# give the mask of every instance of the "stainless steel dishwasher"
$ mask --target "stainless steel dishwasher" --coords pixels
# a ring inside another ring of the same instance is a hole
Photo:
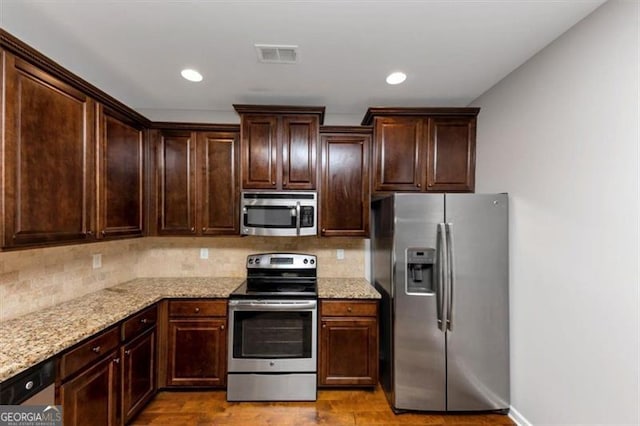
[[[0,405],[55,405],[55,360],[47,360],[0,384]]]

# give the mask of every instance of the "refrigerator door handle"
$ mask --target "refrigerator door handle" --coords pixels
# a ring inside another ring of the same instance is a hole
[[[453,224],[448,222],[445,226],[446,234],[445,238],[446,244],[447,271],[445,275],[447,276],[447,303],[448,301],[446,320],[446,326],[448,330],[452,331],[453,327],[454,296],[455,282],[454,252],[453,243]]]
[[[446,330],[446,326],[444,320],[445,293],[446,275],[446,252],[445,243],[446,245],[445,235],[446,231],[444,222],[437,225],[437,236],[436,275],[436,280],[437,290],[436,294],[437,312],[437,318],[438,328],[444,332]]]

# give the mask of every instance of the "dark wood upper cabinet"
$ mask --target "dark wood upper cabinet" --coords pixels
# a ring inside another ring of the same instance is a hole
[[[374,130],[374,191],[473,192],[475,187],[475,140],[477,108],[380,108],[369,108],[362,124],[374,124]]]
[[[156,155],[156,172],[155,181],[150,183],[151,192],[155,194],[155,214],[158,235],[239,235],[239,196],[240,192],[239,171],[239,129],[237,125],[224,125],[180,124],[162,123],[174,129],[163,129],[152,132]],[[177,130],[176,127],[184,127],[189,130]]]
[[[143,231],[143,203],[144,197],[143,176],[143,158],[144,128],[140,125],[128,120],[124,117],[99,105],[98,110],[98,162],[97,171],[98,193],[97,197],[98,205],[97,226],[99,238],[142,236]]]
[[[427,180],[427,189],[435,191],[454,191],[473,192],[475,185],[475,152],[476,118],[465,117],[461,118],[431,117],[429,121]]]
[[[314,189],[316,185],[317,144],[319,128],[319,120],[317,116],[313,115],[306,115],[304,116],[286,116],[282,117],[282,131],[283,135],[282,140],[282,189]]]
[[[51,243],[88,241],[94,239],[93,206],[94,165],[93,167],[95,102],[78,90],[7,52],[3,52],[4,72],[4,143],[2,159],[4,215],[3,247],[16,247]]]
[[[395,190],[412,191],[420,191],[422,186],[422,171],[424,162],[423,158],[426,147],[423,140],[424,128],[424,121],[419,118],[389,118],[385,117],[375,119],[375,155],[374,190],[379,191]]]
[[[319,128],[324,116],[324,107],[304,107],[257,105],[233,105],[241,117],[241,132],[240,143],[241,151],[242,189],[257,189],[312,190],[316,188],[316,171]]]
[[[344,236],[361,237],[368,236],[369,230],[369,214],[370,196],[369,163],[371,138],[370,134],[357,133],[353,132],[364,129],[332,127],[329,133],[321,133],[321,171],[320,224],[322,236]]]
[[[277,118],[272,116],[253,115],[243,116],[241,129],[242,139],[242,184],[243,188],[263,189],[275,189],[277,184],[278,157],[277,154],[277,133],[278,129]]]
[[[164,131],[160,133],[160,139],[157,148],[158,190],[158,219],[157,230],[159,235],[194,235],[196,231],[195,165],[196,137],[194,132]]]
[[[198,176],[200,180],[198,185],[201,196],[199,209],[200,213],[199,220],[202,235],[239,234],[239,196],[240,190],[238,167],[238,148],[239,136],[237,132],[198,132],[198,155],[201,172]]]

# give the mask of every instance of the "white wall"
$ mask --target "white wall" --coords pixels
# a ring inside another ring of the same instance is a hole
[[[477,192],[509,191],[511,198],[511,354],[513,407],[532,424],[639,424],[639,314],[638,187],[639,3],[635,0],[610,0],[471,104],[480,108],[477,142]]]

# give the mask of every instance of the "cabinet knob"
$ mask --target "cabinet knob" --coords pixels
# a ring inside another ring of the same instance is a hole
[[[274,185],[277,183],[274,181],[272,181],[271,184]]]
[[[419,183],[415,185],[419,188],[421,187],[421,184]]]
[[[323,323],[322,328],[326,328],[326,324],[324,324]]]
[[[190,230],[193,234],[195,231],[195,227],[191,227],[191,230]]]
[[[225,328],[224,324],[223,326],[222,324],[220,327],[220,330],[224,330]]]
[[[120,363],[120,358],[118,357],[113,359],[113,363],[118,364]]]
[[[202,232],[205,232],[206,231],[206,227],[202,227]]]
[[[322,228],[322,231],[323,233],[326,232],[326,228]]]
[[[429,183],[428,186],[431,187],[434,185],[431,183]]]
[[[106,231],[104,230],[102,230],[101,233],[102,236],[105,236],[106,235]]]
[[[92,231],[90,230],[88,230],[86,234],[89,236],[93,235],[92,234]]]
[[[139,321],[143,324],[147,324],[149,321],[145,318],[143,318]]]
[[[94,347],[93,346],[92,351],[95,353],[99,353],[101,349],[101,345],[100,347],[99,345]]]
[[[200,308],[198,307],[197,306],[194,310],[195,313],[199,313],[200,312]]]
[[[347,309],[348,312],[352,312],[352,307],[350,306],[348,306]]]
[[[130,355],[131,354],[131,350],[125,350],[125,355]]]

